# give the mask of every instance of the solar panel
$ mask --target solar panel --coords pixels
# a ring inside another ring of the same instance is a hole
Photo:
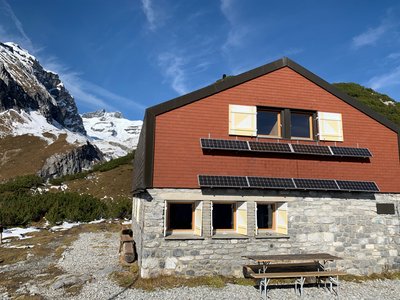
[[[207,149],[228,150],[249,150],[248,146],[246,141],[232,140],[209,139],[201,139],[201,146],[203,149]]]
[[[330,148],[335,156],[339,156],[356,157],[372,157],[372,155],[368,148],[359,148],[345,147],[341,147],[331,146]]]
[[[295,187],[293,182],[291,178],[277,178],[257,177],[248,177],[248,179],[250,187],[255,188],[271,188],[290,189],[294,189]]]
[[[248,187],[248,184],[245,176],[217,176],[203,175],[199,175],[199,185],[202,187],[237,187],[239,188],[244,187]]]
[[[289,145],[290,144],[280,143],[276,143],[258,142],[249,142],[250,147],[251,151],[262,152],[268,152],[287,153],[292,153],[291,149]]]
[[[375,182],[359,181],[344,181],[338,180],[336,181],[341,190],[354,191],[376,192],[380,191],[379,190],[379,189]]]
[[[339,188],[336,183],[335,180],[313,179],[298,179],[294,179],[295,184],[298,189],[317,190],[338,190]]]
[[[332,154],[328,146],[306,145],[308,144],[292,144],[292,147],[295,153],[302,154],[307,154],[322,155],[326,155],[331,156]]]

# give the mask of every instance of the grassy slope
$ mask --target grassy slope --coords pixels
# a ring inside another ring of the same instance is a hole
[[[36,173],[42,166],[47,158],[56,153],[61,153],[73,149],[74,146],[70,145],[65,139],[67,135],[61,135],[55,142],[50,145],[40,138],[28,135],[23,135],[14,137],[10,136],[4,137],[0,139],[0,182],[17,176],[32,174]]]
[[[377,92],[372,89],[364,87],[358,84],[354,83],[334,83],[333,85],[344,92],[368,106],[372,109],[381,114],[396,124],[400,127],[400,103],[396,101],[388,96]],[[393,104],[384,104],[388,101],[395,103]]]
[[[77,191],[75,192],[90,194],[96,197],[101,198],[106,196],[115,198],[124,197],[131,197],[132,175],[132,170],[133,172],[132,164],[125,164],[119,166],[116,168],[108,171],[102,172],[95,172],[88,175],[82,179],[78,179],[66,182],[69,191]]]

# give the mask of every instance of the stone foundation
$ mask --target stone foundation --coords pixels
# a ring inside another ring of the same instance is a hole
[[[324,252],[344,258],[330,265],[353,274],[366,274],[400,268],[400,231],[399,218],[400,194],[329,193],[305,192],[241,191],[229,190],[228,194],[242,197],[242,201],[248,201],[247,219],[248,227],[248,235],[237,238],[222,239],[213,237],[211,233],[211,200],[214,195],[226,195],[226,191],[213,190],[207,191],[184,189],[151,189],[134,198],[132,226],[138,254],[142,277],[152,277],[164,274],[196,276],[217,274],[227,276],[241,277],[243,264],[255,263],[242,258],[247,255],[287,254]],[[202,228],[202,239],[179,240],[164,238],[164,213],[165,201],[175,197],[184,199],[186,194],[191,201],[195,197],[203,201]],[[288,235],[256,236],[255,222],[254,197],[261,197],[266,201],[288,202]],[[395,207],[395,215],[377,214],[376,203],[393,203]]]

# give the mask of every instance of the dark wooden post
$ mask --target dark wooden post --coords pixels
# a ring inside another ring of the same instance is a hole
[[[0,223],[0,244],[2,244],[2,239],[3,227]]]

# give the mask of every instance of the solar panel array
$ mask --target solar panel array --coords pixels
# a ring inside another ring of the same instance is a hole
[[[340,147],[332,146],[329,148],[331,148],[333,155],[337,156],[356,157],[372,157],[372,155],[368,148],[360,148],[344,147]]]
[[[288,153],[292,153],[292,151],[288,143],[277,143],[257,142],[249,142],[249,144],[251,151],[262,152],[269,152]]]
[[[331,180],[311,179],[294,179],[295,184],[298,189],[302,189],[323,190],[338,190],[339,188],[335,181],[336,180]]]
[[[236,188],[248,187],[248,183],[246,177],[244,176],[217,176],[199,175],[199,182],[200,186],[211,187],[238,187]]]
[[[372,157],[371,152],[366,148],[339,147],[335,146],[324,146],[305,144],[276,143],[270,142],[262,142],[234,140],[210,139],[205,139],[201,138],[200,140],[202,149],[211,150],[245,151],[254,152],[286,153],[294,154],[309,155],[337,156],[344,157],[359,157],[363,158]]]
[[[379,191],[379,189],[375,182],[371,182],[353,181],[339,181],[338,179],[337,183],[341,190],[358,191]]]
[[[375,182],[363,181],[348,181],[338,180],[316,179],[283,178],[260,177],[244,176],[226,176],[204,175],[199,175],[198,178],[200,187],[216,188],[220,187],[225,188],[254,188],[277,189],[309,190],[341,191],[366,192],[379,192],[379,189]]]
[[[207,139],[201,139],[201,145],[203,149],[208,149],[229,150],[249,150],[248,145],[246,141],[231,140],[227,140]]]
[[[301,154],[305,154],[324,155],[328,155],[328,156],[332,155],[331,151],[330,151],[328,146],[322,146],[303,144],[292,144],[292,147],[295,153]]]
[[[248,177],[249,185],[250,187],[259,188],[282,188],[284,189],[295,188],[295,186],[293,180],[289,178],[276,178],[256,177]]]

